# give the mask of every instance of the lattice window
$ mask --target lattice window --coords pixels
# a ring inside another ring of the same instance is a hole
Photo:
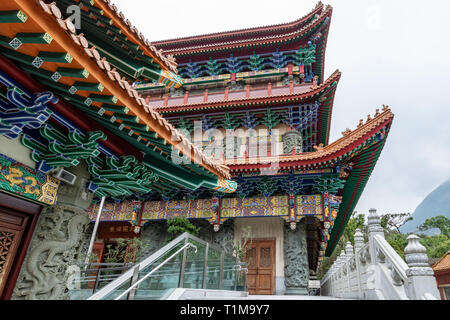
[[[261,248],[260,251],[260,267],[270,267],[272,262],[271,261],[271,248]]]
[[[6,265],[9,253],[13,244],[14,238],[15,233],[5,231],[1,231],[0,234],[0,276],[3,272],[4,268]]]
[[[256,248],[250,248],[246,253],[246,260],[248,264],[247,267],[250,268],[255,268],[256,266],[256,252],[257,254]]]

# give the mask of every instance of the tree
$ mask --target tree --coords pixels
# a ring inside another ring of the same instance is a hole
[[[434,229],[436,228],[440,230],[441,234],[446,236],[448,239],[450,236],[450,219],[444,216],[434,216],[436,217],[429,218],[421,225],[417,228],[421,231],[426,231],[430,229]]]
[[[401,233],[399,228],[407,222],[413,220],[413,217],[411,217],[411,213],[388,213],[381,217],[381,225],[386,231],[386,229],[391,230],[389,229],[395,228],[399,234],[400,233]]]
[[[365,215],[363,214],[358,214],[357,211],[354,211],[351,217],[348,222],[346,227],[344,230],[344,239],[346,244],[349,240],[354,246],[354,235],[356,231],[356,229],[360,229],[363,233],[367,233],[366,231],[367,227],[365,225]]]
[[[356,229],[360,229],[367,239],[367,227],[365,224],[365,214],[358,214],[357,211],[354,211],[351,216],[345,228],[342,236],[339,240],[331,256],[329,257],[325,257],[318,271],[317,275],[320,280],[323,277],[335,261],[340,254],[342,250],[344,250],[347,243],[349,240],[354,246],[354,236]]]
[[[177,217],[167,220],[167,224],[168,228],[167,230],[168,234],[168,238],[167,242],[169,242],[185,232],[187,232],[195,236],[198,236],[200,229],[201,228],[197,227],[190,223],[190,222],[187,218],[181,217]]]

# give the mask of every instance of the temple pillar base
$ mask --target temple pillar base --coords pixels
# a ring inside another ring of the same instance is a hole
[[[306,288],[286,288],[284,295],[308,295],[308,289]]]

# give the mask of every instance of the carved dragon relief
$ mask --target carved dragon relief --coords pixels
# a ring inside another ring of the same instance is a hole
[[[285,228],[284,241],[285,274],[285,284],[287,289],[292,288],[308,288],[309,273],[306,238],[306,232],[303,224],[299,224],[295,231]]]
[[[85,227],[89,222],[89,217],[85,211],[76,207],[65,205],[55,205],[57,206],[45,208],[42,213],[36,230],[14,291],[13,299],[25,299],[30,300],[43,299],[47,300],[62,299],[68,299],[66,284],[67,277],[66,270],[69,265],[74,264],[78,246],[80,245]]]

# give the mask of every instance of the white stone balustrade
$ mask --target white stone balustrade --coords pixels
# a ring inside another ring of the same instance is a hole
[[[357,229],[354,236],[355,248],[348,242],[346,246],[330,269],[321,281],[321,295],[339,298],[373,300],[420,300],[439,299],[439,294],[433,272],[429,265],[425,247],[420,244],[418,235],[409,235],[408,244],[405,250],[406,263],[396,252],[385,239],[383,230],[380,223],[380,218],[377,214],[375,209],[370,209],[368,219],[369,241],[365,245],[363,234]]]

